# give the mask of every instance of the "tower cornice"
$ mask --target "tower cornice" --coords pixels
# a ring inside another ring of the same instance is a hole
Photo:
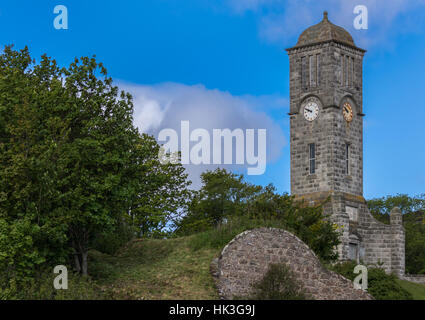
[[[323,41],[304,45],[300,46],[297,46],[285,49],[289,55],[292,54],[310,50],[314,49],[315,46],[319,47],[324,44],[334,44],[357,51],[357,53],[364,55],[367,51],[367,50],[358,47],[354,45],[350,45],[346,43],[341,42],[334,40],[325,40],[327,41]]]

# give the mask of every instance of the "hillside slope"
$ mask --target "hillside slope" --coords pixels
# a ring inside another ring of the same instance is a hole
[[[115,256],[106,255],[96,251],[90,252],[90,272],[103,291],[114,299],[146,299],[150,300],[165,299],[218,299],[209,270],[210,263],[214,257],[219,254],[220,249],[204,248],[194,249],[191,243],[194,237],[183,237],[169,240],[146,240],[132,241]]]

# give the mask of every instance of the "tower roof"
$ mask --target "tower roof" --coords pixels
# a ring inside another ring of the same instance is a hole
[[[333,41],[348,45],[354,47],[356,47],[353,39],[349,32],[345,30],[345,29],[334,24],[329,21],[327,11],[325,11],[323,16],[323,20],[319,23],[306,29],[300,36],[296,45],[295,48],[313,44],[318,43]]]

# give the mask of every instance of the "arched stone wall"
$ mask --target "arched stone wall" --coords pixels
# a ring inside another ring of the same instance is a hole
[[[355,289],[352,282],[338,274],[324,268],[312,250],[296,236],[282,229],[266,228],[260,228],[241,233],[237,236],[223,249],[219,258],[214,260],[211,267],[221,299],[231,299],[235,297],[245,297],[250,295],[252,284],[261,279],[268,269],[269,263],[284,263],[290,267],[297,279],[303,286],[308,295],[317,300],[344,300],[373,299],[370,295],[361,290]]]

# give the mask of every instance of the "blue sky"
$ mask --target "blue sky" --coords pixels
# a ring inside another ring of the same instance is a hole
[[[264,175],[246,177],[249,181],[261,184],[274,183],[280,192],[289,191],[289,120],[287,115],[289,91],[288,74],[288,58],[284,49],[295,45],[298,36],[306,28],[320,21],[324,10],[328,10],[330,20],[350,31],[357,45],[367,50],[364,62],[364,111],[366,115],[364,131],[364,196],[368,198],[400,193],[417,194],[425,193],[425,129],[424,124],[425,96],[425,0],[343,0],[306,1],[302,0],[159,0],[83,1],[19,0],[0,3],[0,45],[15,43],[16,49],[28,45],[33,56],[37,58],[45,52],[63,65],[68,65],[75,57],[96,55],[106,66],[110,74],[120,87],[133,93],[135,98],[135,120],[140,129],[156,136],[162,128],[177,128],[179,120],[190,120],[194,128],[268,128],[268,165]],[[369,8],[369,30],[355,30],[353,9],[358,3]],[[69,30],[55,30],[53,7],[64,4],[68,9]],[[193,179],[205,168],[188,167]]]

